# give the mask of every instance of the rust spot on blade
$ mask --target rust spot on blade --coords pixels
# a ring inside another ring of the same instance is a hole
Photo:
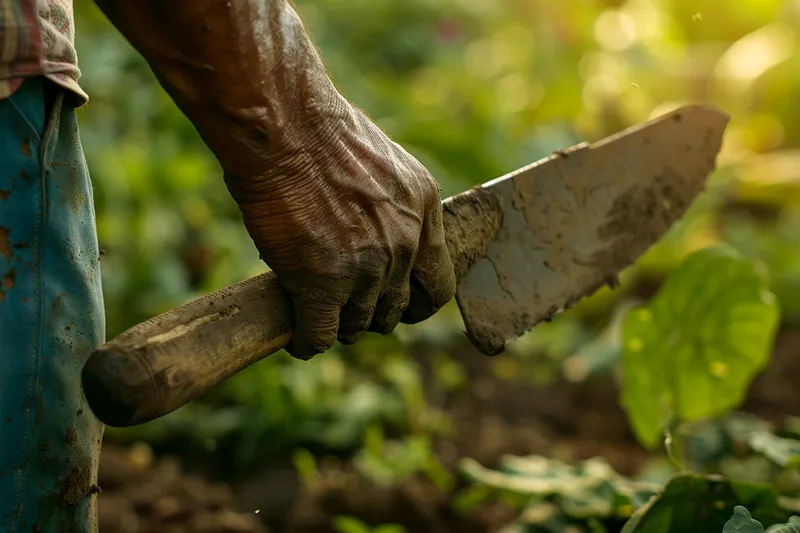
[[[7,200],[11,193],[11,190],[0,190],[0,200]]]

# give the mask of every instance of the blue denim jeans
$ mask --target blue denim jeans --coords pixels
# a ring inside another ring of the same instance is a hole
[[[10,98],[0,101],[0,529],[3,533],[42,532],[96,532],[96,477],[103,427],[87,407],[81,385],[81,369],[91,350],[104,341],[105,325],[92,191],[80,140],[75,110],[63,91],[40,77],[27,80]]]

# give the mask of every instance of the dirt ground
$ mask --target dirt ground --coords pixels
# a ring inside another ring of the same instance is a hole
[[[513,518],[513,512],[497,504],[468,516],[458,516],[450,507],[448,497],[431,483],[416,479],[390,489],[376,488],[346,465],[342,471],[326,472],[318,489],[304,492],[288,460],[268,467],[230,485],[183,473],[177,458],[155,457],[144,447],[123,448],[108,442],[101,458],[99,507],[101,533],[276,533],[321,533],[332,530],[329,522],[336,515],[354,515],[371,524],[402,523],[410,533],[492,533]],[[633,474],[649,457],[636,443],[618,404],[618,392],[612,378],[604,377],[577,384],[562,382],[540,389],[491,380],[481,359],[465,352],[463,360],[476,361],[468,371],[477,392],[454,398],[446,408],[458,425],[455,438],[438,444],[438,452],[445,465],[453,467],[459,457],[471,457],[489,466],[502,455],[539,453],[579,459],[600,455],[606,457],[621,473]],[[800,399],[796,385],[800,380],[800,331],[785,330],[779,335],[772,364],[755,382],[743,409],[776,421],[787,415],[800,415]],[[470,350],[467,344],[457,350]]]

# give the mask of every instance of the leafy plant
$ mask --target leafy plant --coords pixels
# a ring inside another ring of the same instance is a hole
[[[623,377],[622,402],[636,436],[645,446],[652,448],[659,444],[665,431],[670,429],[670,422],[690,422],[722,414],[737,406],[743,399],[752,379],[768,362],[779,316],[777,299],[768,289],[767,276],[756,266],[729,247],[714,247],[695,252],[670,276],[649,304],[632,310],[624,324]]]
[[[742,506],[736,506],[734,509],[734,515],[724,526],[722,533],[765,533],[763,525],[758,521],[752,518],[748,509]],[[792,516],[787,524],[775,524],[767,529],[767,533],[800,533],[800,517]]]
[[[734,514],[732,518],[726,522],[722,531],[724,533],[764,533],[764,529],[760,522],[752,518],[748,510],[742,506],[736,506],[734,509]]]
[[[677,533],[721,531],[737,505],[745,505],[759,521],[770,525],[787,521],[798,504],[780,499],[770,485],[729,480],[725,477],[687,473],[681,473],[671,478],[662,491],[645,505],[637,510],[622,530],[622,533]]]
[[[406,533],[406,529],[400,525],[394,524],[383,524],[372,528],[359,519],[355,517],[343,515],[335,517],[333,521],[334,530],[338,533]]]
[[[395,485],[417,474],[425,475],[443,490],[450,490],[454,484],[453,475],[444,468],[433,450],[430,436],[425,434],[411,435],[401,440],[386,440],[380,426],[372,426],[367,430],[364,446],[357,454],[354,459],[356,467],[368,478],[380,486],[390,486]]]
[[[721,531],[738,506],[747,506],[759,522],[771,525],[786,522],[800,507],[800,500],[781,497],[768,484],[731,480],[723,476],[685,472],[672,475],[663,487],[656,484],[628,479],[615,472],[605,460],[598,458],[584,461],[574,466],[540,456],[528,457],[505,457],[498,470],[487,469],[472,461],[463,461],[462,468],[467,477],[482,489],[482,499],[499,498],[504,494],[506,502],[515,502],[521,511],[518,520],[507,532],[532,533],[555,533],[569,526],[579,531],[620,531],[624,533],[702,533]],[[744,515],[736,511],[736,518]]]
[[[642,505],[660,489],[658,485],[630,480],[616,473],[603,458],[594,458],[573,466],[557,460],[539,456],[522,457],[506,456],[501,461],[499,470],[486,469],[473,460],[464,460],[461,466],[462,472],[472,481],[498,492],[508,492],[522,497],[526,505],[529,500],[550,500],[568,516],[575,519],[629,517],[633,509]]]

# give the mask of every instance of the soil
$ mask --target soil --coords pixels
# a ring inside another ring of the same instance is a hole
[[[106,533],[267,533],[267,529],[254,513],[246,513],[236,510],[234,495],[230,487],[222,483],[211,483],[198,476],[183,474],[176,458],[153,458],[148,447],[136,446],[127,449],[112,445],[103,446],[100,464],[99,484],[102,491],[98,496],[99,531]]]
[[[464,517],[453,512],[448,496],[429,482],[418,478],[390,488],[377,487],[356,473],[346,462],[341,468],[324,470],[321,481],[312,489],[303,489],[289,460],[273,464],[242,479],[212,481],[198,475],[184,473],[175,457],[153,457],[147,447],[124,448],[107,442],[101,458],[99,508],[101,533],[265,533],[322,533],[333,530],[330,523],[336,515],[354,515],[369,524],[396,523],[404,525],[409,533],[462,533],[495,532],[514,518],[513,511],[497,503]],[[537,389],[526,383],[510,383],[489,378],[488,359],[478,355],[466,341],[453,349],[461,361],[469,361],[470,393],[453,398],[445,407],[456,423],[455,437],[438,443],[437,451],[444,464],[453,469],[460,457],[471,457],[486,465],[494,465],[503,454],[543,454],[571,459],[605,456],[621,473],[634,474],[650,456],[635,442],[618,402],[618,390],[612,377],[605,376],[578,383],[559,382]],[[771,365],[755,382],[742,409],[779,422],[785,415],[800,415],[800,398],[794,385],[800,381],[800,330],[786,329],[780,333]]]

